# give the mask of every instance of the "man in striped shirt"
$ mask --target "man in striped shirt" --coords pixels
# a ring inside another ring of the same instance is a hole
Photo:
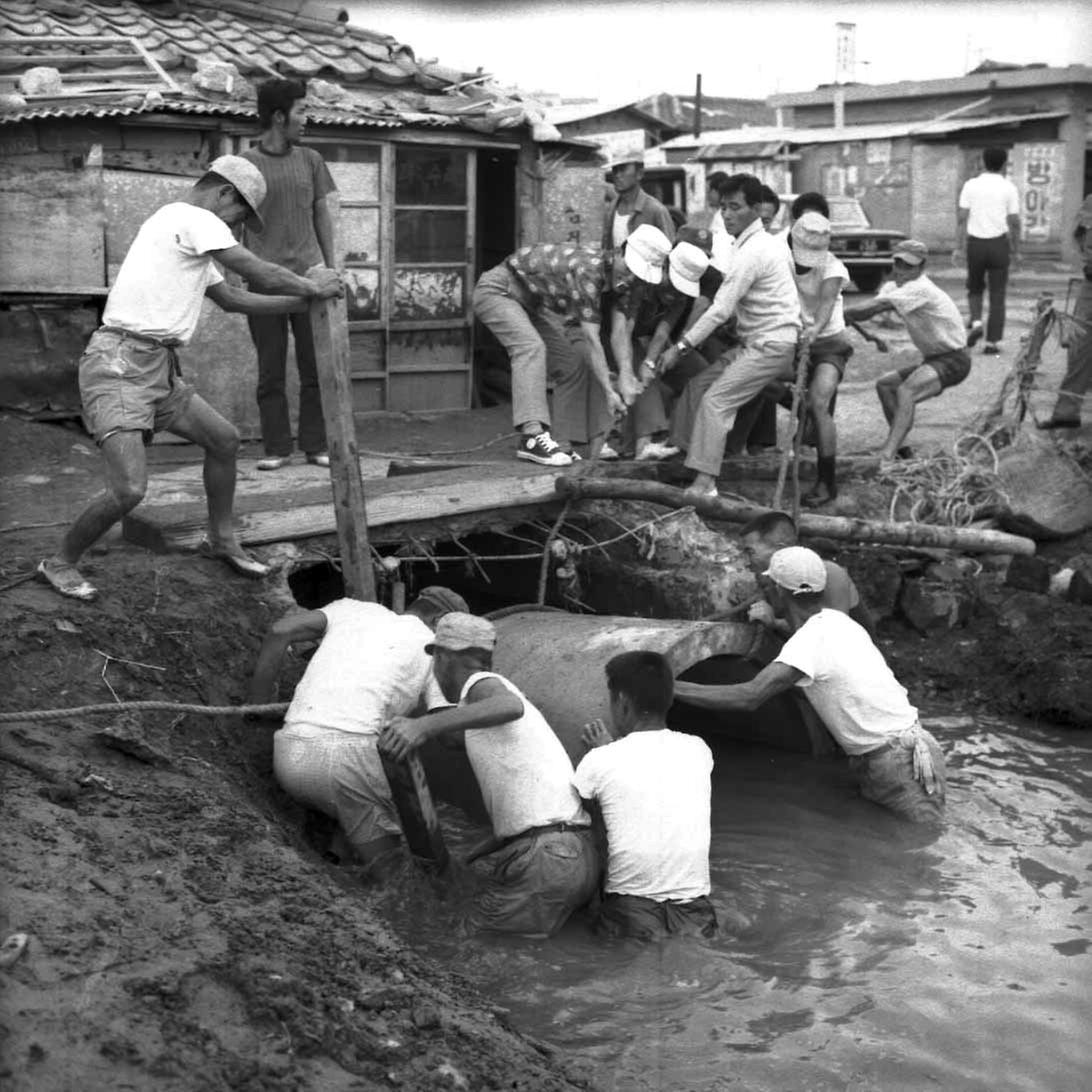
[[[275,78],[264,82],[258,89],[258,114],[262,131],[258,142],[242,156],[256,165],[266,181],[267,195],[263,208],[264,232],[247,232],[245,244],[255,254],[301,275],[318,263],[336,269],[333,223],[327,198],[337,189],[320,153],[300,146],[305,124],[305,84],[300,80]],[[289,321],[292,329],[300,386],[298,442],[309,463],[328,467],[325,430],[309,311],[289,315],[250,315],[248,321],[258,360],[257,396],[265,455],[257,464],[259,470],[277,470],[291,461],[293,442],[285,384]]]

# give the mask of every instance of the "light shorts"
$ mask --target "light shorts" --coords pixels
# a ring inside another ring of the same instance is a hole
[[[196,391],[178,375],[176,355],[173,348],[100,327],[93,334],[79,362],[79,382],[85,425],[98,444],[118,431],[140,431],[148,443],[153,432],[168,429],[187,409]]]
[[[582,830],[544,831],[517,838],[481,859],[489,872],[479,873],[480,887],[470,921],[474,927],[484,930],[513,933],[533,937],[547,937],[557,931],[574,911],[588,902],[598,886],[600,866],[591,827]]]
[[[401,829],[387,778],[378,751],[376,734],[351,733],[333,729],[286,727],[274,734],[274,773],[279,784],[294,799],[337,820],[349,841],[358,852],[369,843],[392,836],[401,836]]]

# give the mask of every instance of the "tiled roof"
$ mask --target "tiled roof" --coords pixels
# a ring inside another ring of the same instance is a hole
[[[157,111],[204,112],[254,116],[255,85],[273,74],[312,80],[308,114],[314,122],[361,125],[436,125],[485,131],[531,124],[537,139],[556,139],[537,104],[510,96],[483,76],[416,60],[412,48],[387,35],[338,21],[338,8],[312,3],[277,6],[257,0],[4,0],[0,5],[0,85],[6,91],[26,68],[49,64],[53,55],[65,81],[60,95],[27,97],[26,106],[10,98],[0,107],[0,124],[40,117]],[[63,41],[76,37],[114,36],[136,40],[169,77],[169,82],[142,80],[132,64],[121,64],[117,47]],[[200,63],[230,64],[243,78],[229,91],[216,91],[193,81]],[[150,89],[162,92],[141,102],[140,92]],[[95,53],[114,52],[96,63]]]

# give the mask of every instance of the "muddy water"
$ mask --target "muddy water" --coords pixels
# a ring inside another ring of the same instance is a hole
[[[949,765],[949,824],[941,835],[924,840],[851,793],[843,765],[765,750],[720,747],[715,754],[712,866],[714,897],[724,928],[716,940],[600,944],[576,921],[549,943],[469,938],[455,926],[458,902],[402,888],[388,906],[401,934],[419,948],[458,967],[519,1027],[593,1064],[601,1087],[622,1092],[745,1089],[749,1092],[961,1089],[1067,1092],[1088,1087],[1092,1053],[1087,1035],[1092,978],[1091,748],[1076,735],[989,722],[925,717],[945,747]],[[466,844],[470,830],[453,831],[452,845]]]

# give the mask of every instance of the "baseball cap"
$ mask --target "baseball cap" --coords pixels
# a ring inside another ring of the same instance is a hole
[[[699,248],[692,243],[680,242],[672,249],[669,256],[668,273],[671,284],[678,290],[688,296],[696,298],[699,294],[699,281],[709,267],[709,257]]]
[[[456,612],[469,613],[468,605],[464,599],[449,588],[442,586],[428,586],[419,593],[417,598],[425,601],[439,608],[445,609],[449,612]]]
[[[242,157],[234,155],[222,155],[210,163],[206,173],[214,173],[233,185],[251,212],[247,220],[247,227],[259,232],[265,229],[259,210],[266,196],[267,189],[265,180],[260,171],[254,164]]]
[[[644,166],[644,149],[632,148],[613,155],[610,159],[609,169],[612,171],[617,167],[632,163]]]
[[[712,234],[709,229],[692,224],[685,224],[678,229],[675,239],[676,243],[688,243],[697,247],[707,255],[712,254],[713,242]]]
[[[768,567],[762,575],[769,577],[772,581],[793,594],[815,593],[820,592],[826,587],[827,579],[826,567],[819,555],[805,547],[793,546],[780,549],[772,555]]]
[[[431,655],[437,647],[453,651],[460,651],[472,648],[491,650],[495,647],[496,637],[496,627],[488,620],[464,612],[452,611],[441,618],[438,622],[432,642],[425,646],[425,651]]]
[[[924,243],[913,239],[907,239],[899,242],[893,247],[892,256],[914,266],[922,264],[928,256],[928,248]]]
[[[627,268],[643,281],[654,284],[661,283],[663,275],[663,264],[671,250],[671,243],[667,236],[658,228],[650,224],[640,224],[626,239],[624,251],[624,260]]]
[[[829,252],[831,227],[829,219],[814,211],[807,211],[796,220],[791,229],[792,247],[794,261],[799,265],[811,268],[820,264]]]

